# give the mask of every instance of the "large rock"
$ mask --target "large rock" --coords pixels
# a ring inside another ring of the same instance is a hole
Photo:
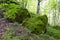
[[[24,25],[30,30],[31,30],[32,33],[38,34],[43,33],[41,32],[46,30],[46,26],[48,21],[48,19],[46,15],[43,16],[37,16],[24,21],[23,24]]]
[[[25,8],[20,8],[22,9],[18,9],[16,13],[16,21],[21,22],[26,19],[27,19],[31,17],[29,11]]]

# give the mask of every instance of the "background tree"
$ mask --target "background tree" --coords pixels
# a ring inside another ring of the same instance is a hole
[[[37,14],[39,14],[40,8],[40,0],[38,0],[37,9]]]

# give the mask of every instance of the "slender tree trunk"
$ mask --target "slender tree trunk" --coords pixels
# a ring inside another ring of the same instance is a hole
[[[27,5],[27,2],[25,2],[24,5],[25,9]]]
[[[27,1],[25,2],[22,0],[22,4],[26,9],[27,3]]]
[[[40,0],[38,0],[37,9],[37,14],[39,14],[40,8]]]
[[[59,20],[60,10],[60,0],[59,0],[58,5],[59,8],[58,9],[59,14],[58,12],[58,18]]]
[[[57,20],[56,15],[56,7],[53,11],[53,22],[55,26],[56,24],[56,18]]]

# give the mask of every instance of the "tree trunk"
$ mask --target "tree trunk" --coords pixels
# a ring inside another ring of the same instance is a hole
[[[37,9],[37,14],[39,14],[40,6],[40,0],[38,0]]]

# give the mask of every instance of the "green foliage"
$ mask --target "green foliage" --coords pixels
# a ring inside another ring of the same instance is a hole
[[[15,2],[15,0],[0,0],[0,3],[4,4],[5,3]]]
[[[48,34],[55,37],[55,38],[59,38],[60,40],[60,30],[54,29],[56,28],[49,27],[47,30]]]
[[[8,0],[0,0],[0,4],[2,2],[6,2]]]
[[[7,15],[7,17],[11,19],[15,19],[16,15],[15,13],[16,11],[20,6],[18,5],[12,4],[8,4],[4,6],[7,11],[3,14]]]
[[[57,2],[54,0],[50,0],[49,3],[48,3],[51,8],[52,9],[56,7],[57,6]]]
[[[8,18],[12,21],[16,21],[20,22],[29,17],[30,17],[30,14],[27,9],[22,6],[22,5],[10,4],[4,3],[6,4],[0,4],[1,9],[7,11],[5,12],[4,13],[5,16],[3,17]]]
[[[11,19],[15,19],[16,15],[15,13],[16,11],[20,6],[15,4],[10,4],[4,3],[6,4],[1,4],[0,6],[3,7],[1,8],[7,12],[4,12],[5,15],[8,15],[6,16],[4,16]]]
[[[44,31],[46,27],[47,21],[48,20],[46,16],[45,15],[43,16],[37,16],[24,21],[23,24],[24,25],[30,30],[31,30],[32,33],[39,34],[43,32],[41,31]]]
[[[55,38],[54,37],[47,34],[41,34],[40,36],[40,40],[59,40]]]
[[[56,25],[52,26],[53,25],[49,26],[57,30],[60,30],[60,26]]]

